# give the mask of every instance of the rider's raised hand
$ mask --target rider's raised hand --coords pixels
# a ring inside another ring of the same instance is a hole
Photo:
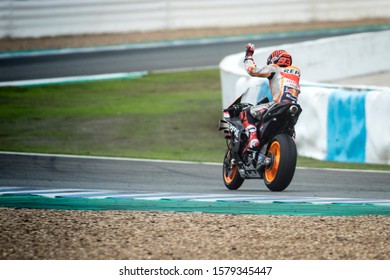
[[[246,46],[246,52],[245,56],[248,57],[254,56],[253,55],[253,54],[255,50],[255,45],[251,43],[248,43]]]

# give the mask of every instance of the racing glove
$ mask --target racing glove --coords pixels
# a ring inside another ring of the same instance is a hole
[[[240,112],[242,112],[243,106],[239,104],[236,104],[232,106],[227,109],[228,112],[231,118],[239,116]]]
[[[253,56],[255,49],[255,48],[254,44],[250,43],[249,42],[246,46],[246,49],[245,58],[248,58]]]

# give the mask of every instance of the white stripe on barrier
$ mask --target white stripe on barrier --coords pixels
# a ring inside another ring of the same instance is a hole
[[[0,87],[11,86],[32,86],[43,85],[56,84],[67,83],[82,82],[97,81],[117,79],[126,79],[139,78],[145,76],[148,72],[144,71],[142,72],[119,73],[105,74],[96,75],[80,76],[69,77],[53,78],[42,79],[28,80],[14,81],[4,82],[0,82]]]
[[[366,147],[366,162],[371,163],[375,163],[390,164],[390,110],[390,87],[386,90],[380,91],[372,91],[367,94],[365,106],[366,116],[366,128],[367,132]]]
[[[328,99],[332,91],[331,89],[316,87],[307,87],[302,84],[302,92],[299,98],[299,103],[302,107],[303,110],[296,126],[296,143],[300,156],[310,157],[321,160],[325,160],[327,153],[327,138],[328,140],[327,125]]]

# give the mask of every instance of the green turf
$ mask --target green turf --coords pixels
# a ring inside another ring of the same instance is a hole
[[[20,196],[6,195],[0,197],[0,207],[30,208],[49,209],[72,210],[125,210],[150,211],[200,212],[213,213],[248,214],[273,215],[321,216],[348,216],[371,215],[379,215],[390,216],[390,207],[377,205],[365,204],[322,204],[300,203],[264,203],[242,202],[228,202],[222,201],[212,202],[192,201],[170,200],[143,200],[116,198],[97,199],[81,198],[65,198],[61,197],[51,198],[40,196]]]
[[[223,157],[224,145],[223,137],[217,130],[217,124],[221,114],[221,97],[218,71],[197,71],[168,74],[152,74],[139,79],[28,87],[9,87],[0,89],[0,144],[1,150],[94,155],[186,160],[203,161],[214,161]]]
[[[5,151],[74,154],[178,160],[221,162],[225,148],[225,141],[222,134],[216,130],[221,114],[221,89],[218,69],[197,71],[166,73],[153,73],[140,78],[94,82],[25,87],[0,87],[0,150]],[[371,169],[390,170],[389,165],[375,165],[332,163],[323,162],[299,157],[298,166]]]

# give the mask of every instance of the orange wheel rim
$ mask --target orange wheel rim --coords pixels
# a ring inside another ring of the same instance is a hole
[[[227,184],[230,184],[232,182],[236,175],[238,169],[237,166],[234,166],[231,172],[229,173],[231,174],[226,175],[228,174],[224,173],[224,179]]]
[[[271,145],[269,149],[269,152],[272,156],[273,160],[272,164],[269,168],[265,170],[265,177],[268,182],[272,182],[275,178],[279,167],[280,159],[280,146],[278,142],[276,141],[274,141]]]

